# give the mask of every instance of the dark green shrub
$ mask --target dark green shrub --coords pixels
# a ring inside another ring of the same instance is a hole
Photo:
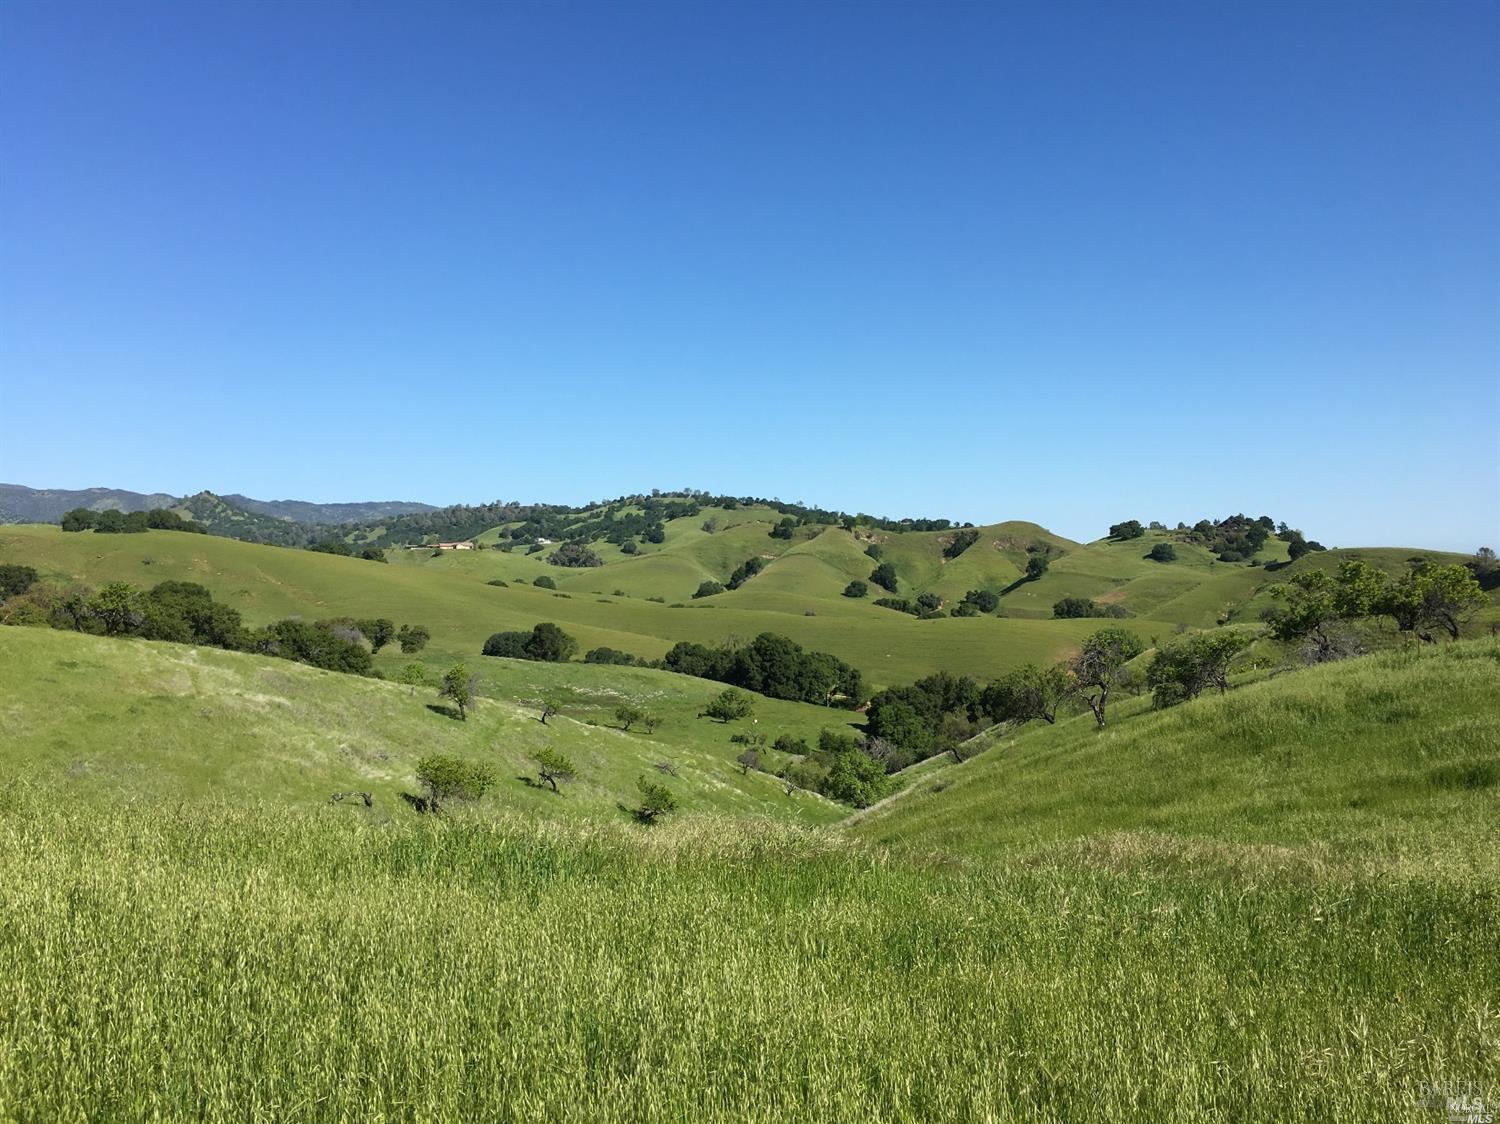
[[[423,756],[417,763],[416,778],[427,793],[427,806],[434,811],[438,811],[443,803],[453,800],[473,801],[482,797],[495,784],[495,774],[488,765],[445,754]]]
[[[981,613],[989,613],[998,608],[1000,601],[999,595],[989,590],[972,590],[965,593],[964,602],[972,606]]]
[[[30,566],[14,564],[0,565],[0,600],[24,593],[38,581],[38,572]]]
[[[753,557],[745,561],[733,572],[727,585],[728,589],[733,590],[738,588],[757,574],[764,568],[764,560],[758,557]]]
[[[956,533],[953,539],[943,550],[944,557],[951,560],[959,556],[979,540],[979,532],[975,529],[965,529]]]
[[[527,658],[544,662],[565,662],[578,650],[577,641],[554,623],[545,622],[535,625],[525,645]]]
[[[642,801],[634,813],[638,821],[647,824],[654,824],[662,817],[676,810],[679,804],[674,794],[663,784],[649,780],[643,776],[639,776],[637,786]]]
[[[547,557],[547,562],[552,565],[569,568],[585,568],[602,566],[603,562],[589,547],[581,543],[569,543],[564,544]]]
[[[526,646],[531,636],[531,632],[521,631],[506,631],[492,634],[483,645],[482,654],[486,656],[522,659],[529,658]]]
[[[588,651],[584,656],[583,662],[592,664],[629,665],[636,662],[636,658],[629,653],[608,647],[599,647]]]

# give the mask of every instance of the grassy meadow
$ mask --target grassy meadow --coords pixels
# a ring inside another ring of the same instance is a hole
[[[1412,1120],[1420,1086],[1449,1077],[1494,1085],[1500,971],[1494,951],[1495,884],[1465,875],[1422,877],[1289,870],[1272,859],[1227,871],[1205,868],[1188,853],[1150,856],[1067,847],[996,860],[925,862],[892,856],[818,829],[692,818],[654,830],[467,817],[374,824],[346,807],[295,812],[252,805],[168,809],[59,807],[33,791],[10,789],[0,804],[0,1115],[28,1119],[361,1120],[1279,1120]]]
[[[1500,955],[1496,952],[1500,645],[1482,640],[1415,657],[1394,653],[1274,678],[1156,715],[1128,702],[1103,733],[1083,717],[1000,737],[965,765],[925,762],[905,792],[839,826],[840,810],[806,793],[789,800],[764,776],[739,777],[717,724],[684,720],[676,757],[687,811],[655,829],[636,826],[618,809],[629,779],[669,747],[572,718],[543,725],[508,703],[487,700],[467,724],[433,714],[408,689],[241,654],[25,629],[0,629],[9,779],[0,808],[0,1119],[793,1120],[1410,1120],[1429,1081],[1500,1082]],[[423,818],[395,799],[423,747],[485,758],[503,766],[503,785],[477,805]],[[584,777],[557,797],[509,777],[543,741],[578,757]],[[643,685],[677,677],[633,669],[515,667],[522,672],[630,672]],[[371,788],[376,807],[326,803],[329,788]]]
[[[860,813],[736,765],[735,730],[807,738],[861,721],[851,712],[758,698],[752,723],[698,717],[721,684],[644,668],[492,659],[477,654],[488,633],[556,620],[583,644],[658,656],[674,642],[780,632],[858,664],[877,686],[944,669],[990,677],[1023,661],[1058,659],[1101,624],[1125,625],[1152,642],[1217,621],[1253,633],[1270,584],[1301,568],[1337,565],[1334,551],[1284,567],[1225,565],[1185,545],[1168,567],[1143,558],[1155,539],[1075,545],[1028,524],[998,524],[955,560],[939,534],[880,536],[907,595],[1003,589],[1000,615],[924,621],[840,595],[872,567],[864,540],[836,528],[771,540],[765,511],[740,509],[669,523],[665,541],[632,558],[600,543],[604,567],[565,571],[525,553],[393,551],[390,565],[174,532],[64,535],[54,527],[0,527],[0,556],[60,581],[200,582],[255,624],[283,617],[386,616],[433,630],[420,660],[433,672],[461,657],[479,677],[480,700],[466,722],[450,716],[433,691],[237,652],[29,628],[0,629],[0,1120],[823,1121],[1409,1121],[1435,1118],[1422,1104],[1433,1081],[1500,1093],[1500,642],[1481,638],[1294,671],[1271,641],[1256,640],[1232,691],[1160,711],[1126,692],[1100,731],[1087,714],[980,734],[963,763],[939,756],[902,771],[897,794]],[[420,816],[408,804],[418,758],[436,752],[492,765],[499,783],[479,801]],[[669,785],[683,809],[651,828],[631,817],[641,775]],[[1075,594],[1125,606],[1125,621],[1045,620],[1052,600]],[[539,749],[564,751],[580,773],[559,795],[531,782]],[[741,589],[692,602],[691,591],[757,554],[767,569]],[[621,702],[661,716],[653,732],[615,727]],[[1017,585],[1030,546],[1053,555],[1045,576]],[[375,661],[388,676],[412,660],[392,646]],[[537,701],[557,692],[564,711],[541,723]],[[1409,551],[1363,554],[1398,569]],[[369,791],[373,806],[330,795]]]

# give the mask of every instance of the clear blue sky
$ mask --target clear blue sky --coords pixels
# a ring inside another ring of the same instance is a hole
[[[1035,519],[1073,537],[1096,538],[1111,521],[1270,513],[1333,545],[1500,546],[1500,4],[1490,2],[1065,4],[314,2],[168,3],[3,0],[0,35],[0,480],[36,486],[238,491],[264,498],[575,501],[683,484],[895,515]]]

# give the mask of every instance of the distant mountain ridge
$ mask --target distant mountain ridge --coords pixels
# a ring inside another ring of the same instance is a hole
[[[37,489],[15,484],[0,484],[0,522],[57,522],[65,512],[80,507],[96,510],[119,510],[125,512],[163,508],[192,507],[191,501],[214,493],[204,492],[196,496],[180,497],[164,493],[142,493],[118,489],[99,488],[79,489]],[[425,513],[436,510],[436,506],[412,501],[378,501],[323,504],[297,500],[264,501],[237,494],[214,497],[246,512],[285,522],[319,525],[336,525],[371,522],[394,516]]]
[[[238,494],[229,494],[221,497],[238,507],[259,514],[300,523],[335,525],[372,522],[395,516],[427,513],[437,510],[437,506],[413,501],[387,501],[324,503],[295,500],[259,500]]]
[[[80,507],[98,511],[111,510],[129,512],[174,507],[179,501],[177,497],[163,493],[141,493],[125,490],[105,488],[92,488],[75,490],[55,489],[38,489],[12,484],[0,484],[0,522],[57,522],[65,512]]]
[[[190,518],[211,534],[255,543],[294,547],[303,547],[315,542],[338,537],[340,531],[317,524],[308,524],[271,516],[249,510],[211,492],[204,491],[177,501],[173,508],[179,515]]]

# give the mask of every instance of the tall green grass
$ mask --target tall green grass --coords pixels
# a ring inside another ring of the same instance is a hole
[[[1434,1078],[1499,1083],[1500,969],[1494,946],[1495,887],[1465,879],[1315,875],[1270,865],[1246,871],[1116,849],[1060,848],[994,862],[930,863],[884,855],[813,830],[703,818],[652,830],[454,818],[375,824],[350,807],[297,816],[266,807],[53,805],[47,791],[10,788],[0,799],[0,1117],[41,1120],[1013,1120],[1411,1120],[1419,1087]]]

